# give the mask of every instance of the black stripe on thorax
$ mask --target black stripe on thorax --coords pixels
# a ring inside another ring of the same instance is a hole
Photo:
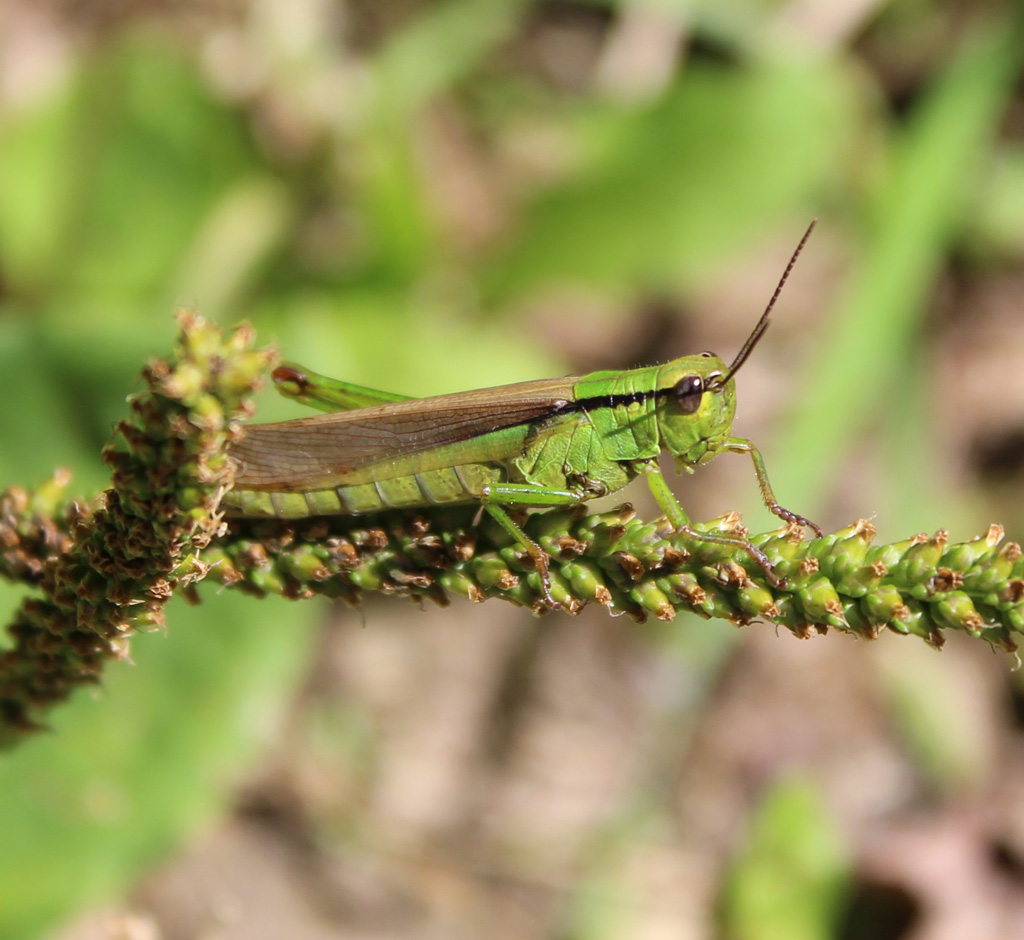
[[[560,414],[571,411],[582,411],[593,410],[597,408],[612,408],[629,405],[641,402],[671,389],[663,390],[641,391],[600,396],[595,396],[570,403],[567,407],[556,412]]]
[[[649,398],[672,393],[672,388],[650,391],[641,391],[600,396],[595,396],[565,402],[531,418],[526,418],[494,430],[499,430],[538,423],[547,419],[582,412],[591,411],[601,408],[613,408],[643,402]]]

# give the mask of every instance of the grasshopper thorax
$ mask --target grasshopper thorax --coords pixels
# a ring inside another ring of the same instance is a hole
[[[709,442],[726,437],[730,434],[735,412],[735,384],[724,361],[710,353],[675,359],[661,366],[657,373],[656,412],[661,446],[677,457],[677,462],[692,467],[709,457]]]

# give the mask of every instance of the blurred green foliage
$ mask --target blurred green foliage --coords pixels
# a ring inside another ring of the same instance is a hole
[[[766,793],[751,823],[750,836],[724,886],[721,900],[723,940],[823,940],[836,935],[847,866],[840,836],[821,801],[817,786],[808,780],[782,780]]]
[[[7,484],[36,483],[58,465],[71,466],[83,494],[104,486],[99,453],[142,361],[171,345],[175,304],[193,304],[224,325],[245,317],[296,360],[354,381],[412,394],[428,394],[559,373],[573,367],[571,352],[536,311],[567,287],[601,294],[627,327],[640,299],[653,293],[685,303],[717,280],[745,252],[782,232],[794,242],[812,215],[842,232],[854,261],[836,313],[825,312],[798,381],[782,443],[763,442],[778,492],[813,517],[865,431],[900,443],[885,468],[893,502],[880,508],[889,535],[956,522],[957,505],[928,503],[930,462],[912,458],[927,423],[914,356],[936,274],[957,247],[1020,263],[1023,247],[1024,147],[997,134],[1017,79],[1022,41],[1019,4],[996,4],[944,46],[941,5],[892,2],[856,37],[829,44],[774,19],[779,4],[749,0],[661,6],[687,23],[690,51],[660,89],[633,97],[559,84],[527,48],[546,5],[504,0],[451,0],[418,8],[360,47],[311,22],[284,31],[253,16],[216,29],[138,16],[69,47],[48,80],[0,106],[0,368],[13,392],[0,417],[0,469]],[[139,870],[218,810],[240,760],[272,732],[273,715],[300,670],[316,610],[213,596],[166,637],[140,638],[133,647],[138,665],[114,668],[96,699],[81,696],[55,716],[55,734],[32,742],[0,765],[0,938],[28,938],[77,908],[121,892]],[[780,796],[730,894],[731,923],[768,922],[778,905],[762,904],[756,855],[783,852],[791,812]],[[886,50],[923,35],[913,92],[898,113],[887,104]],[[764,928],[757,936],[825,936],[822,928]],[[579,4],[600,22],[632,4]],[[784,906],[779,923],[824,922]],[[266,416],[284,417],[288,406],[267,400]],[[459,201],[471,183],[488,196]]]

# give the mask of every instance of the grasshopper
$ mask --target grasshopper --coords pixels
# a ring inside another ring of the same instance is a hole
[[[449,503],[479,503],[533,560],[548,605],[559,606],[551,599],[547,552],[529,538],[509,513],[510,508],[572,506],[616,491],[641,474],[673,528],[696,539],[741,547],[764,569],[772,583],[781,585],[763,551],[741,536],[697,532],[667,483],[657,462],[661,450],[673,454],[677,469],[690,472],[724,452],[750,457],[766,507],[779,518],[823,533],[815,523],[782,507],[774,495],[761,454],[751,441],[730,435],[735,411],[735,376],[766,331],[776,301],[813,227],[812,222],[793,254],[765,310],[731,365],[709,352],[679,358],[658,366],[540,380],[417,399],[334,380],[291,365],[281,365],[272,375],[280,393],[328,413],[248,428],[229,453],[238,466],[234,487],[223,500],[228,516],[293,518],[355,514]]]

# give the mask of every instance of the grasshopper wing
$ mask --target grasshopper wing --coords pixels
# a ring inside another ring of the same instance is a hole
[[[419,454],[418,469],[508,459],[521,453],[522,435],[494,433],[513,428],[529,429],[537,422],[566,411],[573,405],[576,377],[571,376],[405,401],[269,424],[248,426],[242,439],[228,451],[238,465],[235,487],[248,490],[296,491],[360,482],[407,463],[405,459]]]

